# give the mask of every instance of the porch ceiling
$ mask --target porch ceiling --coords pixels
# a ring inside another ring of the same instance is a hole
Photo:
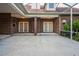
[[[0,3],[0,13],[11,13],[11,16],[16,17],[22,17],[21,13],[20,15],[18,11],[13,8],[13,5],[12,7],[10,3]]]
[[[0,13],[15,13],[17,12],[13,9],[11,7],[8,3],[0,3]]]

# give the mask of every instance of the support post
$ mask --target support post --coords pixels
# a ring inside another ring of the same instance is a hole
[[[72,34],[73,36],[72,29],[72,20],[73,22],[72,15],[72,8],[69,10],[71,11],[70,16],[70,26],[71,24],[70,31],[71,29],[70,35],[71,40],[72,38]]]
[[[37,35],[37,17],[35,17],[34,20],[34,35]]]
[[[59,15],[59,33],[60,35],[61,27],[61,19]]]

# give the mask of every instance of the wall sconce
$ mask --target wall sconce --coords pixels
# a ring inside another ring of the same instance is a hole
[[[23,19],[26,17],[21,17]]]
[[[65,24],[66,23],[66,19],[62,20],[62,23]]]

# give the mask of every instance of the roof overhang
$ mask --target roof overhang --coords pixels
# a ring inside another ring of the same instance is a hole
[[[26,9],[24,7],[22,3],[15,3],[10,5],[12,6],[12,7],[16,9],[19,13],[25,17],[58,17],[58,16],[63,14],[64,15],[69,15],[71,13],[69,12],[50,12],[38,13],[40,12],[36,13],[28,13]],[[73,14],[79,15],[79,12],[73,12]]]
[[[32,15],[26,15],[26,17],[43,17],[47,18],[45,17],[52,18],[60,16],[58,15],[41,15],[43,14],[39,15],[35,14],[36,15],[32,14],[34,15],[30,14]]]
[[[70,12],[51,12],[47,13],[29,13],[25,15],[57,15],[66,14],[70,14]],[[79,14],[79,12],[73,12],[73,14]]]

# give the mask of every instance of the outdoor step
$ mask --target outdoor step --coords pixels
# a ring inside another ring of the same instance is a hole
[[[14,36],[34,36],[34,33],[14,33],[16,34],[11,34]],[[58,36],[58,34],[54,33],[37,33],[37,36]]]
[[[54,33],[39,33],[36,35],[45,36],[58,36],[58,34]]]
[[[33,33],[16,33],[11,35],[15,36],[33,36],[35,34]]]

